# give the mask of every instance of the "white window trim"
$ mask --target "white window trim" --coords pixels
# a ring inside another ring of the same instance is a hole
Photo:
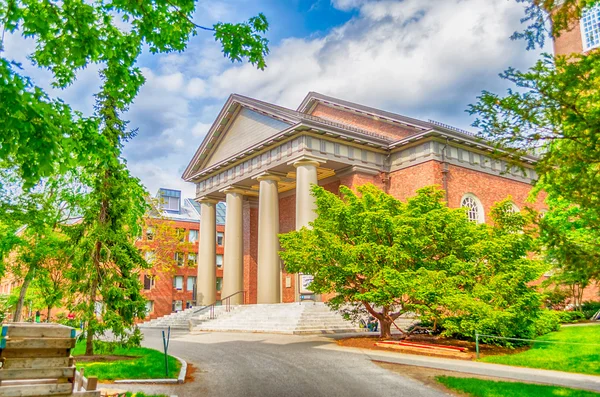
[[[465,199],[470,198],[474,201],[477,207],[478,216],[477,223],[485,223],[485,215],[484,208],[481,202],[478,197],[471,193],[467,193],[461,198],[460,203],[461,208],[468,208],[463,206],[463,203]]]
[[[590,12],[595,12],[600,14],[600,4],[592,7],[587,10],[583,11],[580,21],[579,20],[580,25],[580,29],[583,51],[586,52],[596,48],[600,47],[600,39],[598,43],[592,46],[588,46],[584,24],[584,19],[585,13]],[[600,24],[600,15],[597,15],[598,24]]]

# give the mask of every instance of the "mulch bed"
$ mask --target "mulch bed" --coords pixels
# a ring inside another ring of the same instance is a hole
[[[387,339],[382,339],[376,336],[369,336],[367,337],[362,336],[358,337],[352,337],[336,340],[337,344],[341,346],[384,351],[393,351],[395,350],[383,347],[375,346],[375,343],[387,340],[402,340],[401,338],[395,337]],[[447,345],[466,348],[473,353],[473,358],[476,350],[475,343],[473,342],[427,335],[415,335],[405,339],[406,341],[419,342],[430,344]],[[509,348],[492,345],[488,345],[480,344],[480,358],[488,355],[511,354],[517,353],[529,349],[529,347]],[[402,353],[414,354],[428,356],[438,356],[427,351],[419,352],[407,351]]]

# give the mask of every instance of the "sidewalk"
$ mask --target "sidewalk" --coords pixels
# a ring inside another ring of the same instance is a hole
[[[414,355],[365,349],[342,347],[332,343],[319,348],[351,352],[364,355],[370,360],[383,362],[444,370],[523,381],[540,383],[582,389],[600,392],[600,376],[587,375],[557,371],[519,367],[479,362]]]

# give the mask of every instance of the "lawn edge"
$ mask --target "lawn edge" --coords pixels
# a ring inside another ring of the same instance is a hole
[[[181,366],[179,374],[177,379],[173,378],[144,379],[128,379],[114,380],[113,383],[118,384],[122,384],[126,383],[131,384],[149,384],[153,383],[162,384],[180,384],[184,383],[187,372],[187,362],[184,360],[176,356],[170,355],[172,357],[176,359],[180,362]]]

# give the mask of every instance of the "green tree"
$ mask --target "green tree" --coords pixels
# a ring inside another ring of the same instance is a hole
[[[600,233],[597,228],[590,226],[588,219],[590,215],[590,211],[561,198],[550,197],[547,201],[550,208],[539,221],[540,225],[540,242],[545,247],[544,251],[547,261],[553,265],[554,269],[552,276],[546,281],[550,283],[561,285],[567,287],[570,293],[574,306],[581,310],[583,291],[596,280],[600,280]]]
[[[600,182],[600,107],[600,51],[594,50],[586,53],[567,56],[553,56],[545,53],[532,68],[524,72],[510,67],[500,76],[513,86],[504,96],[484,91],[476,104],[470,106],[469,112],[477,117],[474,126],[481,128],[481,136],[495,142],[504,149],[511,148],[518,154],[529,151],[539,155],[540,159],[536,166],[539,177],[538,186],[554,197],[562,198],[595,212],[587,220],[597,226],[600,222],[600,191],[597,187]],[[554,0],[517,0],[527,4],[525,21],[530,22],[523,32],[516,33],[513,38],[526,38],[530,49],[543,44],[546,37],[556,37],[576,23],[585,7],[599,4],[599,0],[565,0],[558,6]],[[549,33],[546,28],[549,18],[552,22],[552,29]]]
[[[138,132],[130,129],[122,117],[145,82],[136,60],[146,47],[152,53],[165,53],[184,50],[190,37],[200,30],[212,31],[216,40],[221,43],[224,55],[233,61],[247,60],[261,69],[265,67],[264,57],[268,54],[267,40],[263,37],[269,26],[262,13],[240,24],[217,23],[211,27],[203,27],[192,22],[196,4],[194,0],[179,0],[144,2],[128,0],[118,2],[71,0],[52,2],[41,0],[0,0],[0,19],[8,32],[21,34],[34,40],[36,47],[30,58],[35,66],[50,70],[53,74],[55,87],[64,88],[73,83],[77,71],[91,64],[100,64],[101,88],[95,95],[96,102],[94,116],[87,118],[75,113],[64,103],[50,99],[39,87],[35,87],[27,77],[20,75],[3,55],[0,65],[0,94],[14,96],[13,100],[0,102],[0,124],[4,130],[0,137],[1,166],[13,169],[22,181],[22,190],[32,187],[43,177],[50,177],[72,169],[82,169],[81,183],[89,187],[89,192],[82,206],[82,222],[68,230],[74,249],[73,261],[70,271],[73,292],[84,297],[76,307],[86,322],[86,354],[93,354],[93,337],[108,328],[118,335],[122,335],[135,318],[144,314],[144,300],[140,293],[139,271],[147,266],[132,243],[140,230],[141,219],[147,208],[144,199],[146,193],[139,180],[131,176],[121,156],[122,145]],[[101,299],[105,309],[101,322],[95,312],[96,302]]]
[[[329,303],[335,310],[358,303],[381,322],[381,337],[389,337],[394,320],[404,313],[416,313],[422,319],[444,329],[447,334],[472,337],[476,330],[508,336],[532,336],[534,325],[540,306],[540,296],[528,283],[538,278],[542,270],[540,264],[526,255],[535,247],[526,216],[514,213],[508,200],[498,204],[493,211],[494,226],[469,222],[463,209],[449,209],[443,201],[443,191],[433,187],[422,188],[406,202],[401,202],[371,185],[357,187],[358,195],[345,186],[340,187],[341,198],[317,186],[313,187],[318,216],[309,229],[305,228],[279,236],[283,250],[280,254],[288,271],[313,274],[314,278],[310,288],[317,293],[334,293]]]

